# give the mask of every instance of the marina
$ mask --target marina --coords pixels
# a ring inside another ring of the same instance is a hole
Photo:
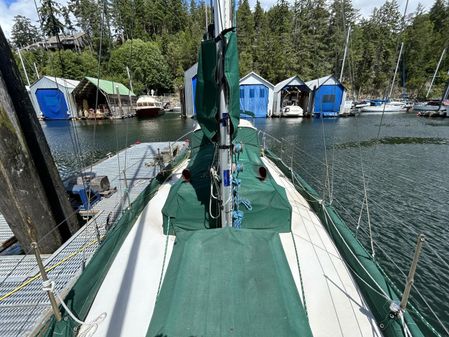
[[[382,248],[388,256],[394,255],[397,265],[406,267],[410,258],[409,254],[396,250],[397,245],[412,248],[416,231],[425,230],[430,247],[439,247],[437,257],[430,248],[424,248],[423,258],[426,262],[421,265],[420,274],[415,281],[417,287],[441,317],[445,317],[446,302],[434,294],[449,292],[440,281],[447,269],[438,257],[445,259],[449,247],[445,239],[447,210],[438,200],[444,199],[449,188],[447,184],[436,184],[434,180],[445,182],[447,175],[439,168],[449,160],[444,149],[449,142],[449,119],[418,119],[412,114],[385,115],[382,125],[380,141],[377,147],[375,141],[381,115],[363,115],[349,119],[254,119],[257,127],[283,140],[287,144],[296,144],[297,149],[293,157],[295,169],[302,174],[319,193],[323,193],[323,180],[326,175],[325,167],[316,159],[325,160],[323,140],[323,126],[326,130],[325,137],[328,151],[333,152],[334,190],[335,205],[345,220],[355,229],[357,222],[353,217],[359,213],[363,187],[360,174],[360,165],[349,164],[360,162],[358,143],[362,145],[362,157],[370,177],[371,212],[374,235],[382,237]],[[94,148],[90,140],[94,130],[94,122],[41,122],[61,173],[66,177],[78,171],[78,165],[72,154],[72,146],[70,140],[70,129],[76,127],[87,160],[98,161],[117,149],[115,143],[108,140],[118,136],[117,142],[123,147],[139,141],[143,143],[158,141],[169,131],[173,141],[193,129],[195,121],[168,114],[156,120],[143,120],[129,119],[118,121],[104,121],[97,126],[97,143]],[[396,266],[380,249],[377,257],[399,285],[403,280]],[[390,226],[381,225],[385,218],[389,219]],[[128,140],[124,133],[116,131],[128,129]],[[368,240],[366,234],[360,232],[361,239]],[[418,158],[422,159],[425,165],[418,164]],[[389,194],[382,193],[388,188]]]
[[[428,12],[420,4],[410,16],[408,0],[404,6],[389,0],[362,20],[352,3],[338,2],[295,5],[280,1],[265,10],[258,1],[253,9],[248,1],[218,0],[186,6],[174,3],[158,13],[158,6],[147,8],[143,16],[135,12],[134,3],[104,5],[80,3],[78,8],[45,1],[35,4],[43,40],[37,43],[38,30],[26,16],[15,16],[11,37],[0,28],[0,245],[0,335],[7,337],[235,336],[280,337],[438,337],[449,336],[449,277],[448,207],[449,180],[445,168],[449,159],[449,80],[444,73],[447,62],[441,40],[449,26],[449,5],[436,0]],[[421,52],[443,50],[430,81],[429,73],[436,60]],[[86,19],[86,12],[101,14],[95,28]],[[48,50],[45,39],[55,40]],[[314,49],[303,43],[313,40]],[[78,28],[90,33],[74,34]]]

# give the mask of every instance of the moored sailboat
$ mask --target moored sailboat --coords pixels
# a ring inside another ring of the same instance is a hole
[[[365,250],[330,204],[319,195],[285,163],[285,152],[267,146],[266,138],[270,136],[259,131],[248,122],[239,120],[238,63],[236,35],[232,25],[232,7],[230,1],[217,1],[215,7],[215,35],[209,34],[201,44],[196,103],[199,127],[191,133],[189,158],[185,160],[182,154],[174,159],[170,170],[164,170],[129,208],[108,235],[65,298],[61,321],[55,316],[42,324],[41,335],[50,336],[215,336],[329,336],[337,333],[342,336],[424,336],[410,314],[406,296],[399,304],[400,293],[389,283],[372,256]],[[47,282],[45,291],[56,292]]]

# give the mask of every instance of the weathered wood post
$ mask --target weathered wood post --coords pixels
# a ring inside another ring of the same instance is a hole
[[[37,241],[43,253],[53,252],[79,228],[79,224],[70,204],[44,135],[22,80],[3,32],[0,27],[0,211],[4,216],[12,231],[25,250],[29,250],[32,241]]]

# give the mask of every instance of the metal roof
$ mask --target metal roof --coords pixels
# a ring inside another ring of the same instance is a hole
[[[328,75],[317,79],[311,80],[305,83],[313,90],[314,88],[318,88],[323,85],[340,85],[344,87],[342,83],[337,80],[335,76],[331,75]]]
[[[89,77],[85,77],[74,90],[78,92],[78,91],[82,91],[91,84],[100,89],[104,94],[111,95],[116,95],[118,90],[119,94],[123,96],[136,96],[133,92],[124,85],[122,83]]]
[[[303,91],[311,91],[311,87],[306,84],[299,76],[296,75],[278,83],[274,88],[274,92],[276,93],[280,91],[287,86],[292,85],[301,87],[302,92]]]
[[[245,85],[245,81],[252,77],[253,78],[266,85],[268,88],[273,89],[274,87],[274,85],[272,83],[265,79],[261,76],[253,71],[252,71],[240,79],[239,84],[241,85]]]
[[[70,79],[66,79],[53,76],[49,76],[45,75],[31,85],[30,88],[31,89],[43,81],[50,81],[57,84],[59,86],[70,89],[74,89],[80,82],[80,81]]]

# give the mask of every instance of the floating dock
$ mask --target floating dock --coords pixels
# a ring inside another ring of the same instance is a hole
[[[91,216],[89,221],[54,253],[50,255],[41,255],[48,273],[49,279],[55,281],[55,289],[63,298],[70,289],[97,248],[102,239],[107,233],[107,229],[111,227],[125,210],[150,183],[157,174],[166,168],[172,158],[173,152],[178,152],[187,148],[187,143],[181,142],[161,142],[136,144],[85,169],[85,173],[94,172],[98,175],[108,175],[111,187],[117,189],[115,193],[98,201],[84,216]],[[31,255],[12,255],[0,256],[0,336],[5,337],[34,335],[41,328],[40,323],[51,316],[52,312],[47,294],[42,291],[42,283],[35,257]],[[1,214],[0,217],[0,244],[10,239],[13,235]]]

